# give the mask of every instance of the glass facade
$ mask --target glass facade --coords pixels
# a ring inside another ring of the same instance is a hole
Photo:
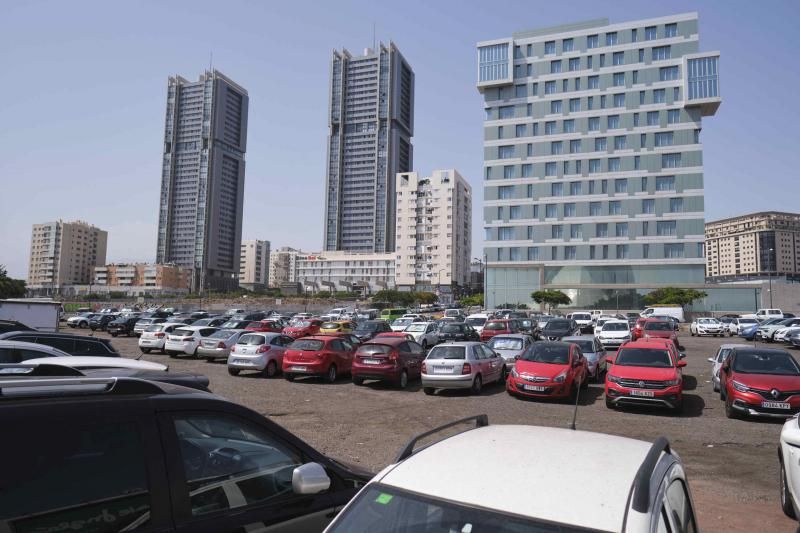
[[[718,57],[687,59],[688,83],[688,100],[718,97]]]
[[[504,43],[495,45],[479,47],[479,79],[481,82],[490,81],[503,80],[509,77],[508,45]]]

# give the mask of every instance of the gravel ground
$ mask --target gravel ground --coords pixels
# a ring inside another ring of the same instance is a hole
[[[254,375],[229,376],[224,363],[213,363],[187,358],[174,359],[158,354],[147,354],[143,359],[168,363],[172,370],[198,372],[207,375],[216,394],[245,405],[275,420],[326,454],[377,471],[391,461],[404,442],[415,434],[460,417],[486,412],[493,424],[525,424],[567,427],[574,411],[568,403],[538,402],[512,398],[498,385],[487,385],[482,396],[474,397],[460,391],[427,396],[413,383],[405,392],[378,384],[356,387],[346,379],[330,385],[313,378],[303,379],[290,383],[281,378],[269,379]],[[723,405],[713,391],[710,381],[710,363],[706,361],[726,339],[689,337],[687,333],[681,339],[686,353],[684,413],[678,416],[661,410],[648,409],[610,410],[604,406],[602,384],[593,384],[583,394],[576,421],[579,429],[614,434],[650,441],[663,434],[668,438],[685,463],[698,512],[699,526],[707,532],[797,531],[797,524],[783,516],[779,501],[777,447],[781,426],[780,421],[730,420],[725,417]],[[125,357],[140,356],[136,338],[113,338],[113,344]],[[602,475],[603,455],[614,450],[597,450],[598,471],[587,475]]]

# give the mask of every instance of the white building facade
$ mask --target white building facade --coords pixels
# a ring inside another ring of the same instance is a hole
[[[296,262],[297,268],[296,279],[302,284],[305,291],[311,292],[327,291],[334,292],[338,291],[359,292],[366,295],[385,289],[393,289],[395,285],[395,259],[393,253],[371,253],[357,254],[339,251],[316,254],[297,255]]]
[[[246,288],[252,290],[256,288],[263,288],[267,286],[270,257],[270,242],[261,240],[248,240],[242,242],[241,247],[240,262],[239,283],[240,287]]]
[[[282,283],[297,282],[297,273],[296,262],[298,254],[302,255],[306,253],[290,247],[282,247],[282,248],[272,251],[269,258],[269,264],[268,283],[269,287],[277,287]]]

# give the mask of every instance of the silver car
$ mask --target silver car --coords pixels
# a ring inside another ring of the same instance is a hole
[[[153,317],[151,318],[140,318],[134,326],[133,331],[134,335],[138,337],[151,325],[163,323],[168,321],[164,318],[157,318]]]
[[[504,359],[490,348],[482,343],[476,342],[453,342],[438,345],[432,348],[423,362],[421,380],[424,393],[428,395],[434,394],[435,390],[452,388],[461,389],[470,389],[473,394],[480,394],[483,384],[496,382],[503,383],[507,370]]]
[[[596,382],[601,382],[603,375],[607,370],[607,359],[605,349],[597,337],[589,336],[572,336],[562,338],[561,341],[578,345],[587,362],[587,366],[590,377]]]
[[[237,376],[241,370],[252,370],[261,372],[264,377],[273,377],[277,375],[282,367],[283,357],[287,348],[295,339],[279,333],[267,332],[255,332],[247,331],[239,337],[238,341],[231,348],[227,363],[229,375]]]
[[[720,369],[725,360],[730,354],[733,349],[738,348],[747,348],[750,346],[746,344],[722,344],[719,348],[717,354],[713,357],[709,357],[708,361],[712,363],[712,383],[714,392],[720,392]]]
[[[439,343],[439,337],[436,325],[434,322],[414,322],[406,327],[405,332],[411,334],[414,338],[416,342],[422,346],[423,350],[425,350]]]
[[[507,371],[510,372],[514,366],[517,358],[523,354],[534,341],[532,336],[525,334],[501,334],[493,337],[488,341],[487,345],[504,359]]]
[[[245,330],[238,329],[224,329],[215,332],[201,341],[197,351],[197,355],[211,361],[218,359],[227,359],[230,353],[232,346],[237,343],[240,337]]]

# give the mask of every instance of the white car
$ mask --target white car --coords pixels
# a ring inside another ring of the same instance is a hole
[[[779,451],[781,504],[783,512],[790,518],[795,519],[800,515],[800,427],[797,414],[785,421],[780,436]]]
[[[430,347],[434,346],[439,343],[439,338],[436,325],[434,322],[414,322],[407,326],[404,331],[412,335],[415,341],[422,346],[423,350],[427,350]]]
[[[601,330],[604,323],[610,320],[619,320],[615,317],[606,315],[601,316],[597,317],[594,323],[594,333],[596,337]]]
[[[26,360],[24,364],[44,364],[68,367],[78,369],[115,368],[123,368],[137,370],[160,371],[167,371],[169,366],[159,363],[120,357],[84,356],[62,356],[60,357],[48,357]]]
[[[716,318],[706,317],[702,317],[700,318],[695,318],[690,325],[690,335],[693,336],[697,335],[698,336],[708,335],[713,336],[723,336],[723,326]]]
[[[79,328],[84,329],[89,327],[89,322],[92,317],[99,313],[85,312],[71,317],[66,320],[67,325],[72,328]]]
[[[591,313],[587,312],[575,312],[571,314],[571,318],[580,326],[582,333],[587,332],[591,332],[593,328],[593,322]]]
[[[618,347],[622,344],[631,340],[631,335],[630,326],[627,320],[611,319],[603,321],[599,330],[595,329],[595,335],[604,348],[609,347]],[[598,320],[598,323],[602,322]]]
[[[287,347],[296,340],[280,333],[262,332],[245,332],[231,348],[227,361],[229,375],[237,376],[242,370],[252,370],[261,372],[264,377],[275,377],[281,370],[284,354]]]
[[[623,437],[567,429],[518,425],[490,426],[485,414],[451,423],[413,438],[401,451],[393,463],[379,473],[363,488],[326,529],[327,533],[374,533],[404,531],[434,531],[467,533],[536,531],[679,532],[698,531],[694,509],[683,464],[664,437],[659,438],[653,444]],[[415,445],[432,434],[470,422],[477,426],[416,450]],[[599,467],[597,461],[597,450],[615,450]],[[505,472],[509,475],[476,475],[476,470],[464,465],[474,465],[485,473]],[[511,478],[537,481],[526,485],[523,491]],[[509,471],[509,457],[513,457],[513,468]],[[504,450],[500,453],[486,453],[485,450]]]
[[[489,318],[489,315],[482,313],[468,315],[465,322],[471,326],[480,334],[485,324]]]
[[[730,323],[728,332],[727,332],[729,336],[738,335],[743,328],[751,326],[759,323],[756,319],[752,318],[734,318]]]
[[[407,327],[415,321],[411,318],[397,318],[392,322],[390,326],[393,331],[404,331],[406,327]]]
[[[711,371],[713,391],[718,393],[720,390],[720,378],[719,373],[723,363],[727,358],[733,349],[738,348],[748,348],[750,345],[742,344],[724,344],[719,347],[716,356],[708,358],[708,361],[712,363],[712,367]]]
[[[792,326],[783,328],[775,332],[774,338],[775,342],[789,342],[790,337],[796,333],[800,332],[800,326]]]
[[[160,324],[150,325],[144,330],[139,338],[138,343],[139,349],[144,353],[149,353],[152,351],[159,351],[163,354],[164,352],[167,335],[173,332],[177,328],[186,327],[186,323],[166,322]]]
[[[216,332],[218,328],[203,326],[185,326],[176,328],[167,336],[163,351],[171,357],[175,357],[180,354],[196,356],[198,348],[202,339]]]

